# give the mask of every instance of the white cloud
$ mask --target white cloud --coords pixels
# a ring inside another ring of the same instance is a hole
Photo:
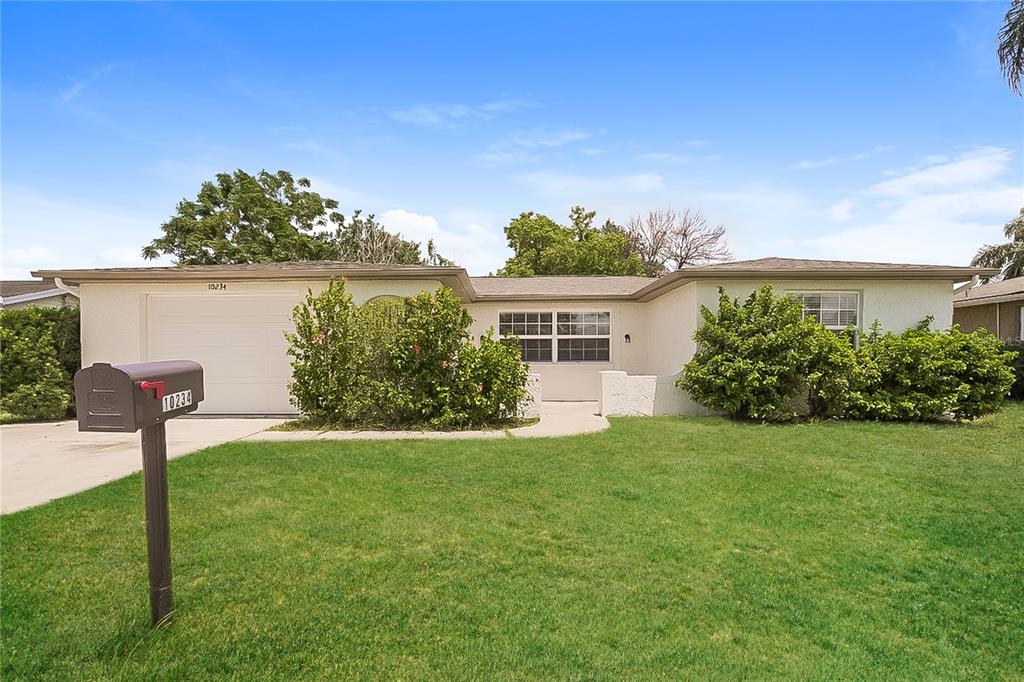
[[[586,131],[574,129],[536,129],[510,133],[484,151],[475,155],[474,159],[483,163],[494,165],[529,162],[537,160],[541,157],[535,151],[544,148],[554,148],[589,139],[592,135]]]
[[[580,130],[565,129],[561,130],[536,130],[515,132],[510,134],[502,142],[509,145],[528,148],[547,147],[556,147],[590,138],[590,133]]]
[[[424,249],[428,240],[433,240],[439,253],[475,275],[491,273],[503,265],[508,253],[503,234],[487,213],[470,209],[460,209],[446,214],[443,227],[437,218],[402,209],[391,209],[380,214],[379,219],[388,230],[401,233],[404,238],[420,242]]]
[[[72,102],[97,80],[108,74],[118,66],[114,63],[98,65],[92,69],[84,76],[78,79],[66,88],[58,91],[58,98],[62,103],[67,104]]]
[[[855,196],[835,203],[829,210],[843,219],[851,218],[854,201],[858,206],[859,223],[842,230],[799,240],[795,245],[818,256],[864,260],[923,263],[966,264],[981,244],[1000,241],[1000,227],[1018,210],[1024,197],[1024,180],[1018,171],[1011,179],[1006,177],[1012,166],[1013,156],[1009,150],[996,147],[983,147],[962,153],[951,159],[938,154],[925,160],[924,165],[907,169],[895,177],[870,186]]]
[[[662,176],[654,173],[643,173],[628,175],[590,176],[552,171],[539,171],[521,175],[518,180],[530,189],[540,194],[562,198],[570,203],[583,200],[587,196],[597,196],[610,193],[642,194],[656,192],[665,188]]]
[[[520,100],[507,99],[487,102],[478,105],[458,104],[420,104],[389,112],[389,116],[397,122],[427,127],[442,128],[453,127],[468,120],[479,119],[490,119],[499,114],[527,108],[532,105]]]
[[[307,138],[302,140],[287,143],[286,148],[292,150],[310,152],[315,154],[326,155],[333,154],[333,150],[311,138]]]
[[[1012,156],[1011,150],[1005,148],[989,146],[965,152],[950,160],[910,169],[901,174],[872,186],[869,191],[879,194],[893,196],[906,196],[919,192],[941,190],[969,185],[976,185],[987,183],[1007,172]]]
[[[862,152],[846,156],[832,156],[824,159],[814,160],[803,160],[795,164],[794,168],[801,170],[814,169],[832,165],[868,159],[893,150],[894,147],[886,145],[877,146],[866,152]]]
[[[602,148],[585,148],[581,150],[581,154],[588,156],[598,156],[607,153],[607,150]]]
[[[679,164],[688,163],[695,158],[691,155],[668,152],[652,152],[650,153],[644,153],[634,156],[635,160],[646,162],[661,162]]]
[[[171,257],[162,256],[152,260],[145,260],[141,254],[141,247],[128,245],[108,248],[99,252],[99,260],[102,267],[144,267],[149,266],[172,265]]]
[[[139,213],[123,208],[70,198],[48,191],[40,191],[21,184],[4,183],[2,187],[3,229],[4,247],[2,253],[3,277],[10,279],[27,279],[31,270],[79,267],[108,267],[116,265],[143,265],[139,254],[140,248],[159,234],[159,226],[168,215],[158,207],[146,213]]]
[[[849,199],[843,199],[832,204],[826,211],[826,215],[829,220],[836,222],[842,222],[850,219],[856,204],[855,200]]]

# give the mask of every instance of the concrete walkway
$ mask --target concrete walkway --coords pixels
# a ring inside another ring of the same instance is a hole
[[[9,513],[90,488],[141,470],[140,433],[79,433],[75,420],[0,426],[0,513]],[[555,437],[600,431],[608,427],[608,421],[597,414],[597,402],[545,402],[538,406],[540,422],[529,426],[506,430],[447,432],[392,431],[309,431],[269,432],[264,430],[285,420],[281,419],[196,417],[175,419],[167,424],[168,458],[174,458],[206,447],[237,440],[281,441],[367,439],[452,439],[526,437]]]
[[[355,439],[378,440],[401,439],[462,439],[520,437],[559,437],[601,431],[609,427],[607,419],[597,414],[598,402],[541,402],[538,407],[540,421],[530,426],[504,430],[443,432],[421,431],[266,431],[246,436],[243,440],[277,441],[312,440],[346,440]]]
[[[141,469],[140,433],[112,433],[78,432],[76,421],[0,425],[0,512],[8,513],[97,486],[102,483],[120,478]],[[278,419],[203,418],[177,418],[167,424],[168,457],[173,458],[206,447],[232,441],[263,430],[284,420]]]

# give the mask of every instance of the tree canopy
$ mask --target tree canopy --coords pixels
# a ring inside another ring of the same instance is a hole
[[[1012,0],[1004,19],[1003,25],[998,35],[997,55],[1004,76],[1013,92],[1021,95],[1021,80],[1024,75],[1024,0]]]
[[[972,261],[973,266],[1000,268],[1002,277],[1007,279],[1024,276],[1024,209],[1023,207],[1017,217],[1007,223],[1003,229],[1004,235],[1010,241],[1000,244],[983,246],[977,253]]]
[[[163,254],[170,255],[180,265],[249,263],[303,260],[335,260],[355,262],[409,264],[451,264],[428,243],[426,259],[421,255],[420,244],[386,231],[370,214],[364,217],[358,209],[348,219],[338,211],[338,202],[310,190],[310,181],[304,177],[296,179],[287,171],[262,171],[255,175],[237,169],[234,173],[219,173],[214,180],[203,183],[195,200],[181,200],[174,215],[161,226],[163,234],[141,250],[144,258],[153,259]]]
[[[639,257],[631,249],[628,236],[614,223],[607,221],[599,228],[592,226],[596,212],[575,205],[570,212],[570,226],[565,226],[542,214],[526,212],[511,220],[505,228],[505,234],[514,254],[498,272],[498,276],[525,277],[543,275],[644,275],[644,267]]]

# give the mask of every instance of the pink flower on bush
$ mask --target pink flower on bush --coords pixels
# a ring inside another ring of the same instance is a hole
[[[421,353],[422,351],[421,347],[419,345],[415,345],[414,347],[414,351],[417,355]]]
[[[442,360],[440,363],[442,368],[447,368],[449,364],[448,360]]]
[[[483,384],[478,384],[480,383],[476,384],[476,388],[477,392],[482,392],[483,388]]]
[[[320,344],[324,342],[326,338],[325,331],[320,331],[312,337],[312,343]]]

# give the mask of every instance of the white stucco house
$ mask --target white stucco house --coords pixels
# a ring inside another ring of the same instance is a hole
[[[38,271],[33,276],[78,282],[82,317],[83,364],[186,358],[199,361],[205,367],[206,397],[200,412],[210,414],[293,414],[286,386],[291,373],[283,331],[290,329],[290,313],[309,289],[320,291],[332,277],[347,276],[349,291],[357,304],[382,296],[406,296],[445,285],[461,297],[474,320],[471,331],[475,339],[493,326],[496,333],[517,335],[544,401],[600,401],[604,413],[693,414],[701,410],[672,384],[695,350],[692,336],[699,323],[701,304],[716,310],[720,285],[733,297],[744,298],[765,282],[803,301],[806,314],[837,330],[852,324],[864,330],[877,319],[884,329],[900,331],[931,315],[937,328],[952,324],[954,283],[995,273],[984,268],[771,258],[686,268],[661,277],[569,276],[522,278],[471,277],[460,267],[370,265],[330,262]]]

